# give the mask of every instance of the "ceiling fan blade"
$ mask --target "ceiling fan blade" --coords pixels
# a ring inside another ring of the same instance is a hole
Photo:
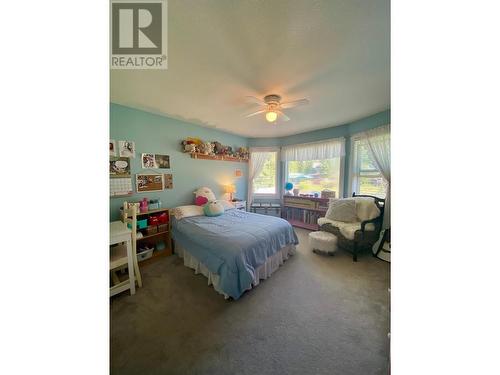
[[[291,119],[281,111],[277,111],[278,115],[282,117],[280,118],[284,121],[288,121]]]
[[[309,100],[304,98],[304,99],[297,100],[289,102],[283,103],[279,106],[284,109],[296,107],[297,106],[309,104]]]
[[[243,117],[251,117],[259,114],[267,112],[266,111],[266,109],[262,109],[260,110],[246,115]]]
[[[261,105],[266,105],[266,103],[262,100],[252,96],[246,96],[246,98],[247,102],[252,103],[258,104]]]

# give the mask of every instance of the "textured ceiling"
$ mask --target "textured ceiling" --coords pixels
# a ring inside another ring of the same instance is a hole
[[[168,70],[111,70],[111,101],[117,103],[249,137],[274,137],[300,133],[310,130],[343,124],[390,108],[390,19],[389,0],[327,0],[323,1],[303,0],[168,0]],[[270,93],[280,94],[285,102],[307,97],[310,101],[310,105],[285,110],[291,120],[273,125],[266,122],[263,115],[244,119],[243,114],[255,111],[259,106],[247,103],[244,96],[251,95],[261,98]]]

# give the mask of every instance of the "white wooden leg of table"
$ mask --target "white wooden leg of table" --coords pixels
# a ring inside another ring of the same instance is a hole
[[[128,262],[128,270],[130,287],[130,291],[131,295],[135,295],[135,286],[134,267],[133,256],[132,245],[130,240],[129,239],[126,243]]]
[[[133,257],[135,276],[137,280],[138,287],[142,287],[142,278],[141,276],[137,258],[137,254],[135,250],[132,255]]]

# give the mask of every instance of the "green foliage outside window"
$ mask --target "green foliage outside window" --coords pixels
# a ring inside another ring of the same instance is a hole
[[[299,194],[311,194],[318,193],[320,196],[321,191],[326,189],[335,191],[337,197],[339,196],[340,178],[340,158],[332,158],[334,159],[299,161],[294,161],[288,162],[288,168],[287,181],[292,182],[295,188],[299,189]]]

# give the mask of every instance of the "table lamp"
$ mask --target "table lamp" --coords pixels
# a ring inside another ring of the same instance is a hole
[[[235,185],[231,184],[229,185],[225,185],[224,188],[224,192],[229,194],[230,198],[230,201],[234,200],[233,199],[233,193],[237,192],[236,191],[236,189]]]

